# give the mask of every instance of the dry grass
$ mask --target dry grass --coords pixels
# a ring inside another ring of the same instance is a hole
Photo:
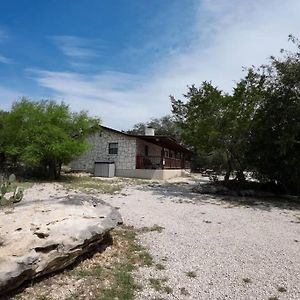
[[[196,278],[197,276],[196,272],[194,271],[188,271],[187,273],[186,271],[186,276],[192,278]]]
[[[181,287],[183,288],[180,288],[180,293],[185,296],[189,296],[190,295],[186,288],[185,287]]]
[[[140,266],[148,266],[153,263],[153,259],[149,253],[141,246],[137,243],[137,231],[132,227],[126,226],[122,226],[115,229],[111,232],[111,239],[109,243],[90,257],[86,258],[67,270],[44,279],[24,288],[12,297],[6,299],[21,300],[69,300],[73,299],[108,300],[133,300],[135,291],[141,287],[136,284],[133,277],[133,271]]]
[[[282,293],[287,292],[287,289],[283,287],[278,287],[278,289],[277,290]]]
[[[160,292],[164,292],[168,294],[172,293],[172,289],[168,286],[164,284],[169,280],[166,278],[150,278],[149,280],[150,284],[155,291]]]
[[[152,225],[154,226],[148,227],[143,227],[139,229],[140,234],[141,233],[156,232],[161,233],[165,228],[156,224]]]
[[[242,279],[244,283],[252,283],[252,280],[249,278],[244,278]]]
[[[139,185],[148,184],[152,181],[147,180],[128,178],[120,178],[122,177],[114,178],[105,178],[93,177],[86,175],[82,176],[70,175],[63,178],[62,182],[61,182],[66,189],[74,189],[80,190],[87,193],[94,193],[95,191],[106,194],[116,194],[121,192],[123,188],[127,186],[134,185]]]
[[[158,262],[155,266],[157,270],[165,270],[166,269],[164,265],[159,263]]]

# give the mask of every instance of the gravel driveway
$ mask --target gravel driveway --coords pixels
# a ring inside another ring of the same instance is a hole
[[[239,202],[233,202],[210,196],[195,194],[190,191],[194,180],[186,179],[182,182],[131,187],[125,189],[121,195],[114,196],[107,199],[112,205],[119,207],[125,223],[137,227],[150,227],[156,224],[165,228],[160,232],[154,231],[140,235],[141,244],[149,248],[157,266],[141,268],[135,277],[144,287],[137,295],[137,299],[273,299],[300,299],[300,212],[299,207],[278,207],[271,203],[267,205],[262,203],[250,204],[246,201],[242,206]]]

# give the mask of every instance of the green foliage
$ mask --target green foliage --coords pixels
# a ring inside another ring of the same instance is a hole
[[[133,129],[127,131],[127,133],[131,134],[140,135],[144,135],[146,127],[150,127],[154,129],[155,129],[155,134],[158,135],[162,135],[172,137],[178,141],[180,142],[182,140],[181,135],[181,131],[179,127],[176,123],[174,119],[169,115],[167,115],[160,118],[152,118],[149,122],[143,123],[138,123],[133,126]]]
[[[292,37],[290,37],[297,47],[298,52],[294,53],[282,52],[286,55],[280,59],[272,57],[270,65],[264,66],[257,70],[258,76],[264,79],[264,95],[254,119],[255,124],[249,133],[251,133],[247,155],[249,164],[255,171],[256,176],[261,180],[279,182],[288,192],[300,193],[300,107],[300,95],[299,91],[300,85],[300,45],[299,41]]]
[[[238,180],[244,180],[243,171],[253,171],[256,177],[262,181],[267,182],[271,181],[284,187],[287,192],[300,193],[300,84],[300,42],[290,35],[290,40],[296,45],[297,49],[295,53],[287,52],[282,49],[283,57],[279,58],[271,57],[270,63],[257,68],[248,68],[246,76],[237,83],[231,95],[226,94],[208,82],[203,82],[198,89],[193,85],[189,88],[184,101],[171,97],[173,117],[182,130],[182,137],[187,144],[193,147],[198,154],[198,162],[205,166],[209,165],[216,169],[227,169],[225,179],[229,179],[229,174],[235,172]]]
[[[184,139],[187,144],[193,146],[200,158],[207,163],[212,162],[211,165],[218,169],[218,166],[214,166],[215,163],[227,170],[227,179],[233,170],[238,170],[237,176],[242,174],[245,167],[244,158],[244,153],[248,140],[248,134],[247,129],[250,125],[254,108],[256,104],[252,97],[246,97],[247,86],[253,74],[249,73],[245,80],[241,81],[237,86],[232,96],[226,94],[208,82],[203,82],[201,86],[197,89],[194,85],[190,87],[188,93],[184,95],[187,100],[186,102],[171,97],[173,112],[177,122],[182,129]],[[243,180],[243,175],[238,177]]]
[[[225,97],[223,96],[221,91],[211,85],[212,84],[204,81],[198,90],[193,84],[189,89],[188,93],[184,95],[187,100],[187,104],[180,100],[177,100],[173,97],[171,97],[173,112],[178,122],[183,130],[183,137],[188,143],[195,146],[197,150],[201,150],[209,152],[217,147],[221,147],[222,139],[223,120],[219,119],[222,117],[222,112],[221,108],[223,107]]]
[[[27,166],[39,166],[43,167],[48,176],[52,178],[59,178],[61,165],[68,162],[88,148],[86,140],[87,135],[99,127],[99,120],[88,116],[86,112],[74,113],[70,112],[69,106],[63,103],[59,104],[53,101],[46,100],[34,102],[24,98],[13,104],[10,112],[0,116],[0,126],[5,123],[5,131],[0,131],[0,152],[4,152],[6,157],[10,158],[11,162],[16,164],[21,163]]]

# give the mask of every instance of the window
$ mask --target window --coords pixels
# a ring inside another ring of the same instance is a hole
[[[118,154],[118,143],[109,143],[109,154]]]
[[[145,156],[149,156],[149,149],[148,145],[145,145]]]

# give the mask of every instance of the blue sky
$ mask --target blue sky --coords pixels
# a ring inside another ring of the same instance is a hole
[[[221,88],[229,92],[234,84],[242,75],[242,66],[258,65],[265,62],[270,55],[279,53],[280,48],[290,48],[287,38],[290,33],[300,36],[300,0],[294,0],[149,0],[106,1],[90,0],[46,0],[0,0],[0,109],[9,109],[12,102],[23,96],[33,99],[49,98],[68,103],[73,110],[88,110],[91,115],[101,116],[104,124],[120,129],[127,129],[137,122],[146,121],[151,117],[158,117],[170,112],[169,94],[179,97],[186,91],[187,85],[194,84],[198,85],[204,80],[210,80]]]

